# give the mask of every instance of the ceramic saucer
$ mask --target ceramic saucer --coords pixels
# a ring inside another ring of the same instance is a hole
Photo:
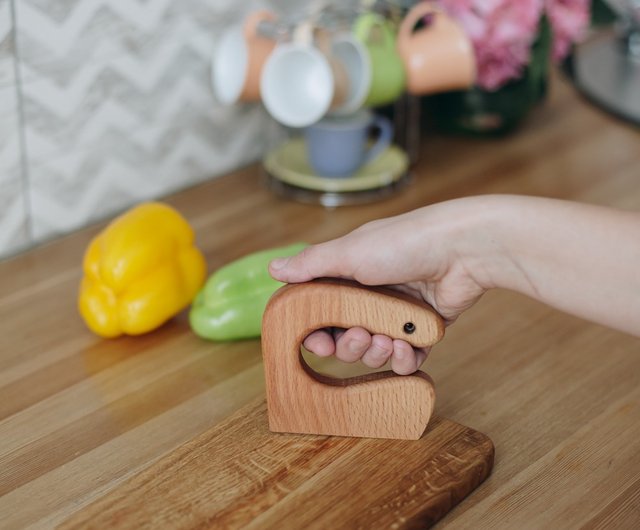
[[[359,169],[353,176],[345,178],[330,178],[317,175],[310,166],[308,162],[304,140],[296,138],[288,141],[269,153],[264,160],[264,168],[271,177],[287,185],[301,189],[319,192],[340,193],[345,193],[375,190],[387,187],[399,181],[406,175],[409,163],[407,154],[400,148],[396,146],[391,146],[373,161]]]

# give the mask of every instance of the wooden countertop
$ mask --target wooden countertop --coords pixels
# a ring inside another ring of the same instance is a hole
[[[120,483],[208,429],[265,391],[259,341],[215,344],[202,341],[190,332],[185,313],[148,336],[101,341],[86,330],[75,307],[83,250],[101,226],[93,226],[0,264],[0,528],[48,527],[61,522]],[[438,385],[436,412],[487,434],[495,443],[496,459],[492,476],[443,520],[448,528],[600,527],[608,524],[628,528],[640,526],[640,340],[566,315],[509,291],[490,292],[452,328],[424,366]],[[582,102],[562,80],[555,80],[549,101],[534,112],[521,132],[501,141],[427,137],[412,186],[391,199],[375,204],[331,210],[289,202],[266,192],[256,165],[166,199],[189,219],[211,270],[250,251],[301,240],[315,242],[337,236],[367,221],[431,203],[465,195],[492,193],[518,193],[556,197],[640,210],[640,133]],[[363,368],[332,364],[330,370],[346,374]]]

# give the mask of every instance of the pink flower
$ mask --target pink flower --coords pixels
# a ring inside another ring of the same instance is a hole
[[[590,16],[590,0],[545,0],[545,8],[553,33],[552,55],[553,61],[560,61],[568,54],[572,43],[581,38],[589,22]]]
[[[530,61],[532,47],[537,36],[541,19],[546,10],[553,32],[553,59],[558,60],[565,56],[571,44],[583,31],[588,21],[590,0],[439,0],[439,4],[462,25],[469,36],[474,48],[478,69],[477,85],[486,90],[495,91],[509,81],[520,78]]]
[[[473,43],[478,67],[478,75],[477,84],[482,88],[488,90],[496,90],[510,80],[520,77],[529,61],[531,47],[536,37],[543,8],[543,0],[439,0],[442,7],[462,25]]]

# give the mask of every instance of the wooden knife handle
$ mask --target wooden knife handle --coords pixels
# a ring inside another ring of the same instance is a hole
[[[390,371],[374,373],[343,380],[317,374],[304,361],[300,349],[303,341],[312,331],[327,327],[363,327],[373,334],[382,334],[405,340],[415,347],[431,346],[443,338],[444,321],[430,306],[409,296],[390,289],[368,287],[345,280],[321,279],[306,283],[286,285],[276,292],[267,305],[262,323],[262,341],[270,430],[284,432],[384,438],[417,439],[422,435],[433,410],[435,395],[432,379],[421,371],[408,376],[399,376]]]

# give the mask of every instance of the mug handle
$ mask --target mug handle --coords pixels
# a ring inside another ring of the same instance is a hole
[[[398,50],[401,51],[407,47],[412,36],[414,28],[419,20],[428,15],[438,15],[443,13],[443,11],[431,2],[422,2],[413,7],[402,21],[398,34],[397,42]]]
[[[294,29],[293,34],[293,42],[303,45],[308,46],[313,46],[314,41],[314,37],[316,33],[316,29],[313,20],[306,20],[301,23]]]
[[[379,136],[377,140],[366,152],[363,161],[363,165],[372,161],[391,145],[393,134],[393,126],[390,120],[383,116],[375,115],[369,128],[377,128],[379,131]]]
[[[394,47],[394,34],[390,27],[390,23],[379,15],[375,14],[371,14],[358,25],[357,30],[357,36],[363,43],[370,44],[372,41],[372,32],[375,30],[379,32],[382,36],[383,46]]]

